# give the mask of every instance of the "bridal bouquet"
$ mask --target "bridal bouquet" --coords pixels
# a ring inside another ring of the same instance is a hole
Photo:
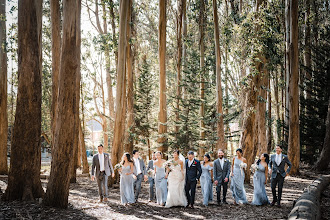
[[[153,169],[149,169],[147,172],[147,174],[149,177],[154,178],[155,174],[155,171]]]
[[[173,165],[172,161],[166,161],[163,165],[164,167],[170,171],[172,170],[172,165]]]
[[[246,169],[247,168],[247,164],[246,163],[242,163],[239,165],[241,169]]]
[[[254,163],[255,164],[252,164],[250,169],[252,173],[254,173],[259,169],[258,165]]]
[[[122,164],[119,163],[114,166],[114,170],[116,170],[122,168]]]

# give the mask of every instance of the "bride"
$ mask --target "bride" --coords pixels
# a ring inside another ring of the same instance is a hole
[[[173,160],[171,161],[170,170],[171,170],[168,176],[168,194],[166,203],[165,207],[180,206],[187,206],[187,201],[184,189],[185,183],[185,175],[184,162],[184,158],[177,149],[173,153]],[[169,169],[167,169],[167,174],[169,171]]]

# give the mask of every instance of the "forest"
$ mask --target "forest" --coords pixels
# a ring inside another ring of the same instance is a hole
[[[113,166],[121,162],[123,153],[138,149],[144,161],[152,160],[152,152],[161,151],[166,159],[171,157],[173,150],[179,150],[185,157],[190,150],[196,152],[196,158],[202,160],[207,152],[215,161],[218,149],[222,149],[228,158],[233,158],[237,148],[242,148],[248,171],[262,153],[273,154],[278,144],[293,164],[289,175],[298,179],[306,173],[329,174],[330,152],[330,0],[324,0],[93,0],[0,0],[0,183],[0,198],[5,201],[30,201],[42,197],[42,204],[50,207],[69,208],[72,184],[79,184],[81,174],[89,175],[91,166],[87,153],[97,154],[97,145],[102,144],[111,158]],[[44,151],[50,155],[47,183],[40,179]],[[91,142],[94,133],[91,123],[100,126],[100,141]],[[109,183],[110,190],[118,185],[119,177],[118,172]],[[245,184],[251,184],[252,176],[250,172],[245,172]]]

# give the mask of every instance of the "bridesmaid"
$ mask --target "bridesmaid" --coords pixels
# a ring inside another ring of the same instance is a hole
[[[269,204],[269,201],[266,193],[265,186],[267,182],[269,155],[265,153],[263,153],[257,163],[256,162],[257,168],[253,177],[254,193],[253,198],[252,205],[265,205]]]
[[[155,178],[155,184],[156,192],[157,204],[164,206],[167,199],[167,177],[166,173],[165,168],[163,165],[166,161],[162,159],[162,153],[159,151],[157,151],[156,154],[156,162],[154,162]]]
[[[232,166],[231,171],[231,186],[230,186],[234,199],[234,204],[246,204],[247,202],[246,194],[244,186],[244,182],[245,174],[243,169],[243,165],[245,162],[245,166],[247,162],[246,159],[242,156],[244,152],[240,148],[236,150],[236,153],[237,157],[233,158]]]
[[[121,164],[122,164],[122,168],[119,169],[120,177],[120,189],[121,203],[126,205],[128,204],[135,203],[134,192],[134,190],[133,185],[135,180],[134,180],[133,176],[134,164],[132,160],[131,159],[130,154],[126,152],[123,156]]]
[[[205,154],[204,156],[204,160],[201,165],[202,170],[202,174],[200,178],[201,187],[203,198],[203,204],[204,206],[208,206],[208,203],[213,200],[213,194],[212,180],[213,172],[211,172],[213,169],[213,164],[209,155],[210,154]]]

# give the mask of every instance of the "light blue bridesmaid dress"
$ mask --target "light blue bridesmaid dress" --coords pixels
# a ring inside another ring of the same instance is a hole
[[[131,171],[131,169],[129,165],[127,167],[123,166],[122,169],[120,179],[120,189],[121,203],[125,204],[130,203],[135,203],[134,190],[133,186],[134,182],[134,179],[132,175],[126,175],[126,173],[130,173]]]
[[[231,184],[230,188],[232,192],[234,199],[235,200],[237,204],[246,204],[247,202],[246,194],[244,186],[244,180],[245,176],[244,171],[240,168],[240,164],[243,163],[242,161],[237,158],[235,158],[234,163],[234,167],[233,172],[234,176],[232,177],[231,178]]]
[[[265,172],[265,168],[263,165],[259,164],[258,167],[258,169],[256,170],[254,175],[253,178],[254,192],[252,204],[255,205],[265,205],[269,204],[269,202],[265,188],[265,179],[266,181]]]
[[[213,197],[213,192],[212,181],[210,171],[214,168],[209,165],[206,166],[202,165],[201,165],[202,170],[202,174],[200,178],[201,187],[203,198],[203,205],[208,205],[209,201],[212,201]]]
[[[161,205],[164,205],[167,199],[167,180],[165,177],[166,175],[165,168],[161,167],[159,167],[156,165],[155,164],[156,170],[155,179],[155,183],[156,193],[157,203]]]

